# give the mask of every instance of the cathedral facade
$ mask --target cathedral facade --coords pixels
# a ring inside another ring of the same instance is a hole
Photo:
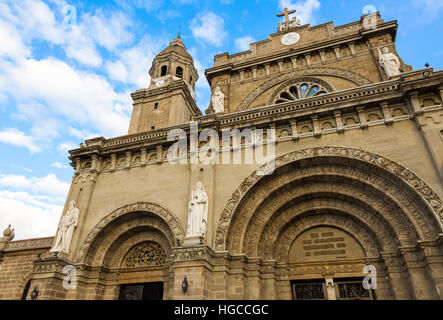
[[[328,23],[316,26],[302,25],[285,10],[285,20],[268,39],[250,44],[250,50],[231,55],[225,52],[214,57],[214,66],[205,72],[213,94],[205,116],[196,105],[194,89],[199,76],[192,58],[179,36],[156,57],[150,70],[150,86],[132,93],[134,104],[128,135],[111,139],[99,138],[88,140],[70,154],[75,172],[56,237],[13,241],[9,227],[0,240],[0,299],[148,299],[196,300],[243,299],[296,300],[379,299],[443,299],[443,293],[443,123],[443,72],[427,67],[416,71],[404,63],[396,50],[397,21],[384,22],[378,13],[364,16],[358,21],[341,26]]]

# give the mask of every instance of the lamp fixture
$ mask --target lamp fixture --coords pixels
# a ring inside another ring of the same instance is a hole
[[[186,293],[188,289],[189,285],[188,282],[187,277],[185,277],[182,283],[182,288],[184,293]]]
[[[36,287],[35,286],[33,290],[30,295],[30,296],[32,300],[36,300],[38,296],[39,292],[38,288]]]

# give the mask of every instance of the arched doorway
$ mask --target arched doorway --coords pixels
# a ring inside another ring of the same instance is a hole
[[[289,273],[291,280],[293,299],[298,300],[340,300],[358,299],[370,300],[376,298],[375,293],[372,289],[375,283],[369,283],[370,287],[366,290],[362,284],[365,280],[364,269],[366,265],[366,254],[364,249],[357,240],[349,233],[339,228],[328,226],[317,226],[303,232],[296,238],[289,251],[289,257],[288,261],[290,269]],[[305,269],[310,269],[315,272],[306,273]]]
[[[378,155],[354,149],[335,147],[325,147],[298,151],[275,159],[276,170],[272,176],[259,176],[256,172],[248,177],[235,192],[223,212],[217,230],[215,246],[218,251],[227,251],[232,255],[244,255],[250,260],[256,260],[260,266],[266,265],[266,274],[249,281],[250,289],[246,288],[245,298],[293,299],[293,281],[325,281],[341,283],[344,298],[353,298],[345,295],[346,288],[352,288],[352,279],[362,280],[364,266],[369,265],[376,267],[378,286],[376,294],[379,299],[438,299],[441,285],[437,279],[443,268],[432,261],[432,255],[420,244],[431,243],[441,251],[441,244],[437,241],[442,230],[439,214],[442,208],[441,199],[418,177],[400,165]],[[313,232],[326,242],[336,238],[345,238],[341,232],[349,235],[348,240],[331,243],[339,254],[321,256],[321,250],[299,247],[298,241],[315,228],[327,228],[322,232]],[[362,247],[358,255],[349,257],[349,252],[338,247],[343,244]],[[318,251],[320,255],[316,261],[298,261],[299,257],[307,253],[313,254]],[[257,295],[257,281],[263,289],[261,295]],[[327,237],[332,233],[342,235]]]
[[[118,209],[103,219],[91,232],[76,258],[78,264],[86,265],[89,271],[86,275],[91,279],[100,279],[99,283],[79,285],[76,299],[137,300],[157,300],[170,299],[172,287],[172,249],[183,236],[183,230],[178,220],[169,210],[152,203],[138,203]]]
[[[120,292],[119,297],[120,300],[164,300],[164,286],[165,272],[164,268],[167,264],[168,257],[164,248],[159,243],[151,241],[144,241],[131,249],[126,255],[121,265],[119,277]]]

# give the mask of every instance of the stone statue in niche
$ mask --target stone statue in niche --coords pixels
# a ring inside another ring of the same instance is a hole
[[[220,87],[217,86],[214,91],[212,98],[212,101],[214,113],[223,113],[224,111],[224,100],[225,96],[221,90]]]
[[[53,248],[49,251],[54,252],[60,252],[69,253],[70,247],[71,242],[74,230],[77,228],[79,220],[79,210],[76,206],[75,200],[69,203],[69,208],[66,214],[62,217],[57,233],[55,242]]]
[[[384,47],[381,52],[379,47],[378,51],[379,49],[379,62],[385,71],[389,79],[390,78],[400,75],[400,68],[401,66],[400,61],[398,57],[392,53],[389,53],[388,47]]]
[[[198,182],[195,190],[192,191],[191,199],[189,203],[188,210],[188,223],[187,238],[205,237],[207,229],[208,209],[208,196],[201,182]]]

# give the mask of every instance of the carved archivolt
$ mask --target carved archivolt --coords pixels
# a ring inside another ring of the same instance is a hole
[[[147,241],[140,244],[136,246],[128,253],[123,262],[122,268],[136,268],[156,266],[163,266],[166,262],[167,258],[164,249],[157,243],[151,241]]]
[[[396,205],[400,206],[402,210],[409,212],[414,219],[416,228],[426,227],[441,233],[443,218],[443,206],[442,201],[436,193],[422,180],[412,172],[395,162],[381,156],[361,150],[341,147],[319,147],[293,152],[278,158],[275,161],[276,171],[284,171],[288,164],[307,159],[311,159],[329,157],[340,158],[343,163],[347,163],[347,159],[357,160],[361,163],[366,163],[366,166],[373,167],[387,178],[381,180],[366,174],[364,178],[369,179],[369,183],[377,183],[384,193],[396,194]],[[228,230],[234,234],[243,233],[240,229],[230,230],[234,215],[237,211],[239,205],[252,188],[259,185],[266,177],[260,176],[255,171],[241,184],[228,201],[226,206],[222,213],[216,232],[215,245],[216,250],[223,251],[227,249],[226,245]],[[375,205],[374,209],[379,210],[386,204],[381,199],[380,203]],[[407,192],[414,197],[413,201],[405,194]],[[360,198],[367,199],[367,195],[361,193]],[[417,230],[418,233],[423,234],[424,230]],[[402,185],[400,189],[394,182]],[[254,191],[254,196],[258,193]],[[262,192],[267,193],[266,189]],[[401,234],[398,229],[396,232]]]
[[[156,244],[160,245],[164,252],[167,259],[169,259],[171,252],[171,245],[170,243],[163,233],[151,230],[145,230],[134,235],[130,235],[122,239],[115,242],[107,252],[104,260],[102,265],[111,269],[120,269],[123,265],[123,260],[127,255],[130,250],[139,244],[147,241],[156,243]]]
[[[389,225],[381,219],[379,214],[372,212],[361,207],[338,199],[332,199],[320,198],[303,202],[290,207],[283,212],[270,219],[263,229],[258,238],[254,241],[252,236],[247,233],[247,240],[245,240],[245,247],[244,252],[249,256],[257,255],[271,260],[274,253],[274,246],[277,241],[286,228],[292,228],[292,225],[297,224],[300,228],[303,224],[300,217],[306,217],[309,212],[314,215],[321,212],[323,213],[317,216],[324,216],[323,212],[329,214],[333,213],[337,217],[345,215],[350,219],[357,222],[367,230],[374,230],[378,233],[374,236],[375,241],[371,245],[379,244],[383,251],[390,252],[395,251],[399,244],[399,240],[396,237],[395,233]],[[335,225],[341,228],[345,227],[346,223],[339,225],[340,220],[336,219]]]
[[[85,257],[94,240],[95,240],[103,229],[113,221],[129,213],[140,212],[144,212],[151,213],[161,218],[169,227],[174,236],[175,240],[181,240],[184,236],[184,231],[177,217],[168,210],[154,203],[149,203],[141,202],[135,204],[127,205],[114,211],[99,222],[89,234],[83,243],[77,254],[76,261],[81,262]]]
[[[303,215],[297,219],[296,223],[292,223],[289,227],[282,231],[282,232],[273,246],[273,256],[279,263],[288,262],[288,255],[291,247],[296,238],[309,229],[320,226],[332,226],[343,230],[353,236],[362,247],[365,252],[367,258],[378,258],[380,255],[380,250],[377,246],[377,241],[376,236],[372,234],[363,226],[357,221],[345,215],[336,213],[325,213],[321,215],[317,214]]]
[[[303,163],[298,167],[294,165],[287,165],[287,172],[279,174],[273,179],[266,180],[266,188],[255,188],[249,197],[244,197],[241,206],[237,209],[242,213],[233,218],[230,228],[234,231],[227,238],[229,248],[235,250],[242,249],[247,255],[255,256],[258,244],[263,244],[264,233],[268,232],[272,235],[276,235],[295,215],[315,207],[321,209],[326,208],[335,209],[351,214],[372,228],[379,230],[387,229],[398,238],[403,246],[414,245],[418,237],[416,229],[412,223],[413,216],[408,217],[396,203],[389,191],[382,190],[375,174],[368,173],[359,168],[354,168],[351,164],[339,165],[340,161],[336,159],[322,160],[328,164],[314,163],[307,165]],[[428,229],[426,224],[417,224],[418,228],[422,237],[431,235],[436,230]],[[389,244],[396,244],[399,242],[391,240]],[[387,238],[385,234],[381,239]],[[409,198],[405,202],[411,202]],[[242,244],[242,234],[244,239]]]
[[[237,110],[246,110],[254,100],[264,92],[269,89],[281,83],[299,76],[326,76],[330,75],[342,78],[349,80],[353,82],[359,86],[370,85],[372,82],[368,79],[358,74],[351,71],[336,68],[318,67],[313,68],[309,68],[297,70],[286,74],[275,77],[259,86],[246,97],[239,106]]]
[[[107,226],[95,239],[83,261],[87,264],[93,266],[106,266],[115,267],[115,262],[115,257],[119,255],[125,255],[132,247],[138,243],[149,240],[162,244],[166,250],[175,245],[175,238],[170,227],[164,220],[159,217],[146,212],[142,213],[131,213],[125,214],[125,220],[116,221]],[[118,260],[118,265],[121,264],[123,257]],[[112,260],[114,265],[110,266],[110,260]]]

